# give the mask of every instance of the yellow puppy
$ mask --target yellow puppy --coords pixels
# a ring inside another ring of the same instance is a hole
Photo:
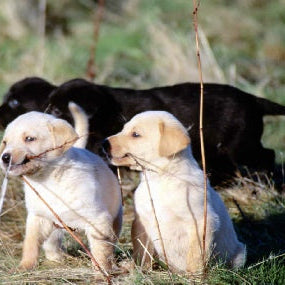
[[[120,189],[116,178],[100,157],[82,148],[72,147],[78,137],[72,126],[65,121],[43,113],[31,112],[20,116],[8,125],[1,144],[1,168],[13,176],[25,176],[26,180],[30,183],[68,226],[72,228],[84,230],[88,238],[92,254],[104,270],[110,270],[113,250],[113,245],[119,234],[122,222],[122,213]],[[20,267],[24,269],[31,269],[36,265],[40,246],[43,242],[46,257],[50,260],[59,261],[62,257],[60,245],[61,230],[57,229],[58,221],[27,184],[24,184],[25,198],[27,213],[26,232],[23,249],[23,254]],[[85,131],[83,120],[77,127],[81,132]],[[76,144],[80,147],[85,147],[86,141]],[[79,111],[74,108],[74,112]]]
[[[108,138],[104,143],[104,147],[114,165],[122,166],[128,166],[134,169],[145,171],[145,175],[141,175],[141,182],[136,190],[134,197],[136,217],[132,229],[132,236],[134,248],[134,257],[141,262],[150,260],[149,253],[157,256],[167,263],[173,271],[186,271],[192,273],[197,273],[201,271],[203,265],[202,254],[202,242],[204,213],[203,206],[203,174],[191,153],[190,142],[186,129],[182,125],[175,117],[165,111],[148,111],[139,114],[134,117],[126,124],[121,132]],[[208,190],[206,245],[206,258],[220,258],[233,267],[241,267],[245,261],[246,252],[244,244],[239,242],[226,209],[220,197],[208,183],[207,192]],[[162,238],[162,243],[151,203],[152,198]],[[150,189],[151,197],[148,192]]]

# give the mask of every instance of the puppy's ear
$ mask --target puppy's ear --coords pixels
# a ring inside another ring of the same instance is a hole
[[[161,134],[160,140],[159,151],[159,155],[163,157],[167,157],[177,153],[186,148],[189,143],[190,143],[190,139],[186,132],[181,128],[178,126],[172,126],[168,125],[163,122],[160,122],[159,125],[160,134]]]
[[[78,138],[78,136],[73,127],[67,122],[61,119],[55,119],[50,122],[48,126],[50,131],[52,135],[53,143],[55,149],[58,155],[62,154],[70,148],[71,148]]]

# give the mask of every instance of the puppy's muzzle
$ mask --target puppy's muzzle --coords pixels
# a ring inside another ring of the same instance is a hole
[[[4,153],[1,158],[4,164],[5,165],[14,164],[13,160],[12,162],[12,157],[11,153],[7,153],[9,152],[5,153]],[[31,161],[30,160],[27,156],[19,163],[15,163],[15,165],[23,165]]]

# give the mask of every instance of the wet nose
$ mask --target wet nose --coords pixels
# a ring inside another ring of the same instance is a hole
[[[111,147],[108,139],[105,139],[102,144],[103,149],[105,153],[109,154],[110,152]]]
[[[2,160],[5,164],[9,164],[11,159],[11,154],[9,153],[4,153],[2,156]]]

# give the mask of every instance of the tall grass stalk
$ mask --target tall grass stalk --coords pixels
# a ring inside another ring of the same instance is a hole
[[[199,35],[198,32],[198,10],[200,2],[197,4],[196,0],[193,0],[193,4],[194,8],[193,13],[193,18],[195,33],[196,52],[200,81],[200,106],[199,129],[200,137],[201,151],[201,155],[202,165],[204,177],[204,217],[203,226],[202,247],[202,251],[203,269],[205,273],[206,267],[206,242],[207,220],[207,181],[206,166],[205,149],[204,145],[203,124],[203,109],[204,97],[203,80],[202,67],[200,55]]]

